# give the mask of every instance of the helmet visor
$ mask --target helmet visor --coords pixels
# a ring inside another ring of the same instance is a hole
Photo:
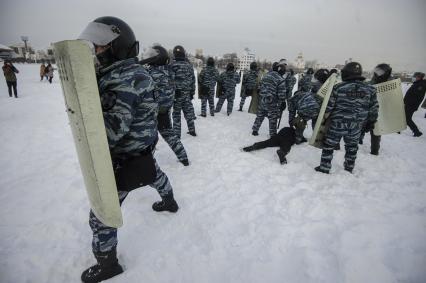
[[[378,77],[380,77],[384,75],[385,74],[385,70],[381,69],[383,68],[377,68],[377,66],[374,70],[374,74]]]
[[[120,30],[116,26],[112,25],[108,25],[100,23],[94,22],[90,22],[80,35],[78,39],[90,41],[94,44],[99,46],[103,46],[107,45],[115,39],[120,36]]]

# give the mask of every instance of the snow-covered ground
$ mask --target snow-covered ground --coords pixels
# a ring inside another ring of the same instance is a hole
[[[127,271],[108,282],[178,282],[182,283],[263,282],[361,282],[426,282],[426,135],[414,139],[410,130],[382,137],[381,151],[378,157],[369,154],[369,136],[359,150],[354,175],[342,170],[344,150],[335,153],[331,175],[325,175],[312,170],[319,164],[321,151],[305,144],[293,147],[286,166],[280,166],[274,147],[251,153],[240,152],[241,147],[269,138],[266,119],[257,138],[250,135],[255,116],[247,113],[234,111],[228,118],[224,108],[218,116],[196,119],[197,138],[183,133],[182,138],[192,165],[184,168],[161,139],[157,147],[156,158],[171,180],[180,209],[177,214],[152,212],[151,204],[159,198],[156,192],[148,187],[133,191],[123,205],[124,226],[119,230],[119,259]],[[30,282],[79,282],[81,271],[95,262],[91,252],[91,231],[88,225],[89,207],[57,75],[52,83],[39,82],[39,65],[17,65],[19,98],[9,98],[4,80],[0,79],[0,122],[1,144],[0,167],[0,283]],[[415,113],[414,120],[425,133],[426,121],[423,109]],[[195,99],[196,114],[200,114],[200,101]],[[282,125],[288,124],[285,116]]]

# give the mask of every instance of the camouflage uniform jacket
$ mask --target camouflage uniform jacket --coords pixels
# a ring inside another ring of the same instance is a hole
[[[211,66],[207,66],[200,72],[199,77],[199,82],[201,85],[210,89],[214,89],[215,85],[219,78],[219,73],[217,69],[215,67]]]
[[[174,72],[175,78],[175,87],[176,91],[175,96],[185,95],[194,95],[195,91],[195,77],[193,68],[191,64],[185,59],[178,59],[180,60],[175,60],[171,63],[170,68]]]
[[[377,99],[376,88],[373,86],[361,81],[346,81],[338,84],[333,87],[333,90],[325,112],[330,114],[330,118],[334,121],[363,123],[376,121],[378,116],[378,107],[379,107]]]
[[[158,101],[160,112],[164,112],[165,110],[169,109],[173,106],[174,100],[175,91],[174,80],[174,73],[170,69],[170,65],[165,65],[161,66],[149,66],[148,71],[155,83],[155,87],[156,97],[158,97]]]
[[[257,87],[257,85],[258,71],[254,70],[250,70],[246,73],[244,73],[242,82],[242,86],[244,89],[253,90]]]
[[[320,106],[315,98],[313,93],[308,91],[307,92],[299,91],[289,99],[288,111],[289,109],[289,123],[291,124],[295,117],[297,112],[298,116],[307,121],[311,119],[316,119],[319,113]]]
[[[314,81],[316,82],[312,82],[311,85],[311,93],[312,91],[315,95],[317,93],[320,88],[321,88],[322,84],[320,81]]]
[[[133,58],[116,62],[108,67],[101,69],[99,73],[98,84],[108,142],[112,158],[123,158],[136,155],[150,148],[157,141],[157,124],[158,104],[154,91],[155,84],[153,80],[145,68],[138,64],[136,58]]]
[[[304,74],[300,80],[298,85],[298,89],[302,89],[304,91],[309,91],[311,89],[312,85],[312,75],[310,74]]]
[[[287,90],[284,78],[276,71],[271,71],[264,75],[260,84],[260,92],[259,94],[262,100],[272,101],[276,101],[280,103],[285,102]]]
[[[240,83],[240,77],[238,73],[234,71],[224,71],[219,77],[219,78],[218,82],[221,83],[223,92],[226,93],[230,93],[234,92],[235,95],[235,90],[236,84]]]

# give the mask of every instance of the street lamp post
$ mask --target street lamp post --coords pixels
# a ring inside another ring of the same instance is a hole
[[[27,43],[29,39],[28,36],[21,36],[21,40],[24,42],[25,48],[25,52],[24,57],[26,62],[27,58],[28,50]]]

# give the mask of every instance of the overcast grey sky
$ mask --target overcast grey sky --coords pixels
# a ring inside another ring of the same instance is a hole
[[[299,52],[303,52],[306,61],[314,59],[331,65],[340,64],[350,57],[362,64],[366,70],[371,69],[378,63],[387,62],[396,70],[426,71],[426,0],[237,0],[217,0],[213,1],[195,0],[154,0],[150,1],[136,0],[68,0],[0,0],[0,43],[7,45],[20,42],[20,35],[29,35],[30,43],[34,48],[45,48],[52,42],[76,38],[88,23],[98,17],[106,15],[120,17],[132,27],[139,41],[145,46],[158,42],[167,48],[180,44],[193,54],[196,48],[202,48],[205,55],[220,55],[231,52],[241,53],[245,47],[249,47],[261,59],[276,60],[283,57],[293,61]]]

